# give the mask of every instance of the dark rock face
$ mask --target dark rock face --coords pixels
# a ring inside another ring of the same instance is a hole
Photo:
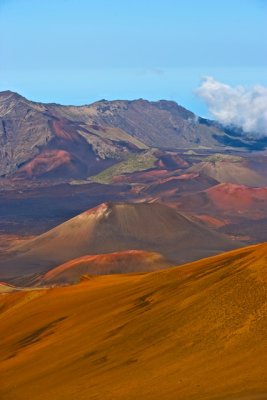
[[[14,172],[30,160],[39,154],[41,148],[45,146],[52,138],[52,133],[49,127],[49,118],[44,113],[39,111],[37,105],[35,108],[22,97],[10,92],[3,92],[0,96],[0,175],[3,176]]]
[[[13,92],[8,91],[0,93],[0,176],[4,177],[13,175],[25,178],[44,178],[55,179],[82,178],[90,176],[125,158],[130,154],[146,151],[150,148],[157,148],[162,150],[173,149],[192,149],[196,148],[211,149],[219,149],[224,147],[226,143],[231,146],[253,147],[254,143],[247,142],[240,136],[237,141],[236,135],[216,124],[205,120],[199,120],[194,114],[172,101],[163,100],[156,102],[150,102],[142,99],[133,101],[101,101],[85,106],[65,106],[32,102]]]
[[[7,176],[15,174],[20,177],[55,178],[80,178],[90,176],[111,165],[117,160],[124,151],[138,151],[138,147],[129,142],[129,150],[127,149],[128,143],[113,141],[101,136],[105,130],[98,126],[92,128],[90,124],[86,124],[78,118],[72,117],[68,118],[68,107],[64,108],[56,105],[46,105],[30,102],[21,96],[11,92],[3,92],[0,96],[0,176]],[[99,134],[95,134],[94,130],[99,130]]]

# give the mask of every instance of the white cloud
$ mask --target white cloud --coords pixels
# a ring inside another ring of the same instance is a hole
[[[200,87],[197,89],[197,93],[206,103],[212,116],[224,125],[232,125],[240,127],[247,133],[253,134],[253,136],[262,137],[267,136],[267,88],[259,85],[254,86],[250,89],[246,89],[242,86],[233,87],[215,80],[213,77],[205,77]]]

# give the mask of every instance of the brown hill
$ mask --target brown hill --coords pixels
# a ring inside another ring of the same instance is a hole
[[[180,205],[183,209],[192,210],[207,210],[210,212],[217,212],[226,214],[239,216],[243,214],[250,218],[257,217],[262,217],[267,214],[267,187],[255,188],[242,185],[223,183],[197,193],[186,195],[180,199]]]
[[[220,154],[206,158],[207,159],[198,163],[194,165],[187,170],[190,172],[196,172],[210,177],[221,183],[230,183],[244,185],[254,187],[261,187],[267,185],[267,181],[266,176],[259,171],[254,170],[254,168],[251,162],[245,158]]]
[[[207,195],[216,208],[221,210],[231,212],[235,214],[238,213],[250,213],[252,218],[253,214],[258,215],[262,213],[267,215],[267,187],[256,188],[250,187],[243,185],[225,184],[221,184],[206,190]]]
[[[198,173],[186,173],[160,178],[151,184],[147,184],[141,192],[142,195],[150,197],[152,199],[154,198],[166,201],[172,203],[176,201],[182,194],[184,195],[191,192],[198,192],[205,189],[209,188],[217,184],[218,182],[212,178]]]
[[[174,264],[165,259],[163,256],[158,253],[147,252],[140,250],[129,250],[113,253],[84,256],[77,259],[72,260],[50,270],[41,278],[40,282],[42,285],[51,284],[73,283],[78,282],[83,275],[100,275],[128,273],[139,272],[146,271],[146,272],[159,270],[169,267]]]
[[[180,263],[197,259],[206,256],[218,253],[224,250],[234,248],[240,245],[225,236],[212,231],[202,225],[195,222],[186,216],[167,206],[156,203],[141,203],[137,204],[117,203],[103,203],[102,205],[81,214],[32,240],[27,241],[23,244],[11,248],[0,264],[0,275],[1,279],[30,274],[42,273],[62,263],[84,255],[99,254],[128,250],[141,250],[158,252],[168,259]]]
[[[216,228],[221,232],[235,237],[240,240],[250,243],[255,243],[262,242],[267,240],[266,224],[267,220],[267,187],[254,188],[242,185],[223,183],[199,192],[181,196],[176,203],[178,210],[188,212],[199,220],[203,221],[208,226],[212,226]]]
[[[266,344],[267,330],[266,265],[267,243],[235,251],[180,267],[154,273],[134,275],[118,275],[97,277],[75,286],[30,292],[12,293],[0,297],[1,307],[0,353],[1,399],[38,400],[88,399],[93,400],[134,400],[138,399],[155,400],[264,400],[267,395]]]

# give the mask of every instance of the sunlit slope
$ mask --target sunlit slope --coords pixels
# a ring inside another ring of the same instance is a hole
[[[0,282],[0,294],[7,293],[11,292],[15,290],[14,286],[6,284],[5,282]]]
[[[181,264],[241,246],[230,238],[209,229],[167,206],[155,203],[140,203],[136,204],[120,203],[104,203],[99,206],[89,210],[79,215],[32,240],[26,241],[21,245],[11,249],[6,258],[0,261],[0,278],[4,280],[18,276],[45,272],[54,267],[73,259],[86,255],[101,254],[129,250],[142,250],[161,253],[166,258]]]
[[[250,400],[267,398],[267,354],[266,291],[267,243],[231,252],[176,268],[147,274],[106,276],[97,277],[75,286],[38,291],[1,295],[0,334],[0,396],[2,400],[64,400],[69,399],[82,400],[134,400],[138,399],[153,400]]]
[[[248,162],[245,158],[238,157],[234,157],[227,155],[223,155],[219,154],[207,158],[203,161],[192,166],[188,171],[198,173],[202,175],[205,175],[218,181],[222,183],[230,183],[240,185],[244,185],[254,187],[266,187],[266,179],[263,173],[255,170]]]

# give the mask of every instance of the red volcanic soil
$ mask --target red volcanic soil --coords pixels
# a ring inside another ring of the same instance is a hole
[[[179,200],[178,208],[196,213],[197,214],[213,214],[220,213],[239,216],[241,214],[246,214],[246,216],[254,217],[256,218],[261,215],[266,215],[267,211],[267,187],[257,188],[249,187],[242,185],[223,183],[222,184],[216,185],[197,193],[189,194],[181,197]]]
[[[188,173],[180,175],[174,175],[166,177],[163,177],[152,183],[148,185],[143,188],[142,193],[145,196],[150,196],[149,199],[155,198],[167,203],[168,204],[174,204],[177,200],[182,194],[194,192],[204,190],[218,183],[215,180],[206,176],[203,176],[197,173]]]
[[[189,212],[198,220],[200,220],[208,226],[216,228],[221,232],[227,233],[238,240],[246,241],[249,243],[254,243],[266,241],[267,199],[267,187],[257,188],[249,187],[242,185],[228,184],[220,184],[202,191],[198,193],[194,193],[182,196],[177,200],[177,206],[178,210]],[[214,218],[219,221],[214,221]]]
[[[171,172],[165,169],[152,169],[154,170],[136,172],[128,174],[127,173],[119,176],[114,177],[112,181],[114,183],[150,183],[154,181],[156,181],[160,178],[169,176],[173,174],[173,171]]]
[[[25,175],[28,177],[39,176],[45,173],[45,174],[55,170],[63,166],[68,166],[71,162],[71,155],[67,151],[61,150],[45,150],[24,166],[20,168],[19,175]]]
[[[113,181],[113,183],[120,183],[125,182],[130,183],[134,183],[131,193],[133,194],[137,193],[143,201],[155,201],[155,200],[176,208],[177,202],[181,195],[188,193],[197,192],[218,184],[218,182],[212,178],[194,172],[181,174],[181,170],[168,171],[166,170],[153,170],[132,174],[127,174],[117,177]]]
[[[182,169],[187,168],[189,167],[189,163],[183,159],[183,158],[176,154],[175,153],[163,152],[157,151],[159,152],[155,152],[155,156],[159,159],[156,163],[157,166],[161,168],[174,169],[180,168]]]
[[[165,259],[161,254],[154,252],[149,252],[138,250],[131,250],[127,251],[117,252],[107,254],[89,255],[72,260],[48,271],[41,279],[41,284],[58,283],[73,283],[78,281],[84,274],[97,275],[114,274],[140,272],[145,272],[154,271],[166,268],[174,264]]]
[[[163,178],[158,180],[158,181],[155,183],[159,185],[162,184],[172,181],[178,180],[179,181],[188,181],[192,180],[196,178],[198,178],[201,176],[197,173],[185,173],[187,174],[177,175],[178,176],[172,175],[167,177],[163,177]]]
[[[190,180],[199,177],[199,173],[189,173],[181,174],[181,170],[177,170],[157,169],[146,171],[142,171],[129,174],[125,174],[118,176],[114,177],[112,181],[114,183],[132,183],[149,184],[154,183],[155,185],[164,183],[173,180]],[[217,181],[212,181],[215,182]]]
[[[257,188],[248,187],[243,185],[238,185],[232,184],[226,183],[228,184],[221,184],[206,190],[208,197],[217,209],[225,210],[237,213],[242,213],[250,211],[255,212],[267,212],[267,187]]]
[[[198,173],[187,173],[185,174],[180,175],[176,178],[178,179],[183,180],[188,180],[196,178],[200,176]]]
[[[53,124],[54,131],[57,137],[64,140],[71,141],[76,139],[77,138],[77,134],[74,134],[71,130],[67,128],[66,122],[62,121],[64,120],[59,120],[57,121],[53,121],[52,126]]]
[[[53,138],[44,146],[40,146],[40,153],[36,155],[29,161],[23,165],[16,171],[15,176],[22,178],[62,179],[73,178],[85,178],[92,174],[97,173],[115,163],[115,160],[107,159],[99,161],[98,157],[89,143],[79,133],[80,126],[64,118],[62,118],[55,121],[49,122],[49,128],[53,133]]]

